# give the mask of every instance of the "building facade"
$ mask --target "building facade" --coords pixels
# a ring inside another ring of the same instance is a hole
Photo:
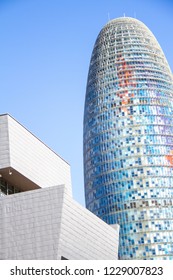
[[[5,196],[0,199],[0,259],[7,260],[59,260],[63,259],[76,260],[86,260],[117,259],[118,255],[118,225],[116,230],[112,228],[97,217],[85,208],[78,204],[71,196],[63,184],[60,186],[56,186],[28,191]]]
[[[0,115],[0,259],[27,260],[58,260],[62,259],[79,260],[117,259],[118,253],[118,235],[119,229],[118,225],[113,229],[108,225],[85,208],[80,205],[72,198],[71,187],[71,177],[69,164],[60,157],[9,115]]]
[[[70,165],[63,159],[54,152],[47,146],[24,127],[8,114],[0,115],[0,175],[1,181],[8,181],[8,186],[12,185],[16,187],[14,191],[9,188],[6,192],[10,191],[11,193],[15,192],[47,187],[64,184],[70,193],[72,193],[71,180]],[[4,190],[5,192],[5,185]]]
[[[154,36],[151,32],[143,23],[136,19],[124,17],[112,20],[106,24],[97,37],[91,57],[86,91],[84,117],[84,171],[86,206],[93,213],[109,224],[120,224],[120,230],[119,259],[173,259],[173,77],[167,61],[162,50]]]

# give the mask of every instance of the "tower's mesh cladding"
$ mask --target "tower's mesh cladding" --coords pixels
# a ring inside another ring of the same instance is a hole
[[[109,224],[120,224],[120,238],[119,255],[120,259],[173,259],[173,83],[171,71],[161,48],[153,35],[145,25],[136,19],[128,18],[121,18],[111,21],[102,29],[96,41],[91,58],[87,84],[84,117],[84,171],[86,204],[87,208]]]

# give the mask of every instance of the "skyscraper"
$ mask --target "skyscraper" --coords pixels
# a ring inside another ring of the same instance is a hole
[[[107,223],[113,225],[117,223],[120,225],[119,259],[173,259],[173,79],[171,71],[163,52],[153,34],[143,23],[136,19],[125,17],[112,20],[108,22],[98,35],[92,54],[88,76],[85,102],[84,121],[84,172],[86,207]]]

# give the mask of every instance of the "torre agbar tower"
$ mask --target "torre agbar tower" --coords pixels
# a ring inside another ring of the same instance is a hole
[[[173,259],[173,76],[163,52],[153,34],[143,23],[136,19],[124,17],[109,21],[98,35],[92,54],[88,77],[85,102],[84,121],[84,171],[86,207],[107,223],[113,225],[118,223],[120,227],[119,259]]]

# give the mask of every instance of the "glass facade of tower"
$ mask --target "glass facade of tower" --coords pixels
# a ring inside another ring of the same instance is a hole
[[[168,64],[160,46],[150,30],[141,22],[135,19],[125,17],[110,21],[101,31],[96,41],[91,58],[87,84],[84,117],[84,172],[86,205],[88,209],[109,224],[120,224],[120,233],[119,259],[173,259],[173,78]]]

